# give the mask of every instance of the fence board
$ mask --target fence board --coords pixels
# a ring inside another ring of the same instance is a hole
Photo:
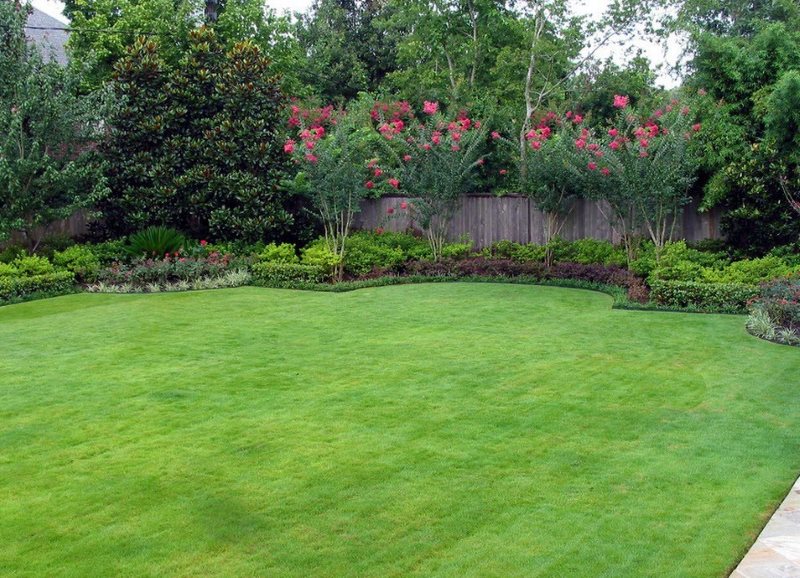
[[[468,236],[477,248],[482,248],[500,240],[509,240],[524,243],[534,242],[541,244],[545,242],[545,216],[532,205],[527,197],[516,195],[498,197],[490,195],[468,195],[463,201],[451,224],[449,233],[451,241]],[[618,243],[621,239],[609,222],[607,205],[602,202],[578,199],[560,234],[565,239],[594,238]],[[386,230],[401,231],[416,226],[409,220],[407,212],[399,209],[401,202],[410,200],[405,197],[398,196],[365,200],[355,222],[356,228],[369,229],[381,227]],[[675,231],[676,238],[684,238],[690,241],[720,238],[719,227],[719,211],[699,212],[697,202],[693,201],[684,208]],[[390,208],[394,208],[394,215],[386,213]]]
[[[464,237],[471,239],[477,248],[482,248],[500,240],[509,240],[524,243],[545,243],[545,216],[533,207],[528,198],[520,195],[495,196],[482,194],[466,196],[452,223],[449,232],[451,241]],[[561,235],[564,239],[594,238],[618,243],[620,238],[610,225],[604,203],[580,199],[576,203],[563,228]],[[400,195],[365,200],[356,216],[355,228],[374,229],[378,227],[393,231],[403,231],[416,226],[408,219],[408,212],[400,209],[401,202],[410,200]],[[719,225],[720,212],[716,209],[705,212],[699,212],[699,203],[693,199],[685,208],[676,228],[676,238],[683,238],[689,241],[720,238]],[[79,236],[87,232],[88,220],[85,212],[80,211],[68,219],[55,222],[37,231],[37,235],[50,236],[54,235]],[[16,233],[10,239],[11,243],[27,243],[23,235]]]

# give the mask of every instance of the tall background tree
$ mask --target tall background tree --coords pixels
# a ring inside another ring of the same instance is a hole
[[[150,225],[168,225],[201,238],[255,241],[289,237],[293,225],[292,200],[280,186],[286,164],[282,153],[283,137],[280,126],[284,97],[277,78],[272,74],[269,61],[252,41],[239,42],[227,52],[213,30],[203,27],[190,33],[188,49],[175,67],[162,60],[157,42],[143,38],[136,41],[127,58],[119,62],[113,87],[119,104],[109,121],[110,131],[102,149],[109,162],[110,195],[101,206],[106,218],[98,227],[105,227],[105,234],[126,234]]]
[[[24,27],[30,7],[4,1],[0,6],[0,241],[16,230],[27,235],[29,248],[35,250],[41,239],[36,236],[37,227],[72,215],[77,209],[89,207],[99,201],[107,192],[99,164],[91,150],[91,143],[98,138],[103,105],[101,95],[95,94],[78,97],[78,78],[54,62],[46,62],[35,46],[26,41]]]
[[[785,74],[800,70],[800,7],[794,0],[678,0],[668,1],[677,16],[667,24],[688,34],[691,58],[687,68],[686,86],[708,96],[703,120],[704,130],[695,149],[701,161],[698,193],[703,195],[705,208],[718,207],[722,210],[722,229],[731,245],[743,253],[753,255],[764,253],[773,246],[795,241],[800,233],[800,227],[781,187],[782,168],[788,161],[788,148],[776,149],[767,131],[772,96]]]

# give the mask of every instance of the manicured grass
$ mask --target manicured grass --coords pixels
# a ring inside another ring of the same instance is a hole
[[[76,295],[0,308],[0,575],[25,576],[598,576],[719,577],[734,566],[800,472],[799,350],[758,340],[746,334],[742,317],[610,310],[611,298],[600,293],[560,288],[464,283],[387,287],[336,295],[255,288],[159,295]]]

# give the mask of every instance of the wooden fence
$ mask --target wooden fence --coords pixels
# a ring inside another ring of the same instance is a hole
[[[508,240],[523,243],[545,243],[545,215],[536,209],[527,197],[520,195],[510,195],[499,197],[491,195],[468,195],[464,200],[450,227],[450,238],[454,240],[464,237],[471,239],[477,248],[482,248],[500,240]],[[581,199],[576,203],[561,232],[561,237],[568,240],[591,238],[620,242],[619,236],[612,228],[603,203]],[[407,198],[396,196],[365,200],[356,221],[356,228],[369,229],[382,227],[386,230],[401,231],[414,226],[399,206]],[[685,206],[675,232],[675,237],[693,241],[719,238],[719,212],[715,210],[700,213],[695,201]],[[388,209],[394,209],[393,215],[388,214]]]
[[[527,197],[519,195],[497,196],[481,194],[466,196],[452,223],[450,230],[450,238],[456,240],[465,236],[472,240],[476,248],[482,248],[500,240],[509,240],[524,243],[545,243],[544,215],[536,209]],[[564,239],[573,240],[587,237],[616,242],[620,240],[612,228],[601,203],[579,199],[560,234]],[[399,208],[401,202],[409,199],[399,196],[367,200],[362,203],[362,208],[356,219],[356,228],[369,229],[381,227],[387,230],[402,231],[413,225]],[[676,237],[691,241],[719,238],[719,211],[715,210],[699,213],[696,201],[685,206],[680,222],[676,228]],[[86,234],[88,222],[85,212],[79,212],[68,219],[55,222],[35,234],[44,236],[61,235],[74,237]],[[27,244],[23,235],[17,233],[10,238],[11,243]],[[391,208],[396,209],[390,217],[386,211]]]

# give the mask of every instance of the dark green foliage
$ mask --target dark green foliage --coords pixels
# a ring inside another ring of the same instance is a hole
[[[171,255],[183,249],[186,244],[186,238],[177,230],[162,226],[151,226],[135,234],[130,236],[126,250],[129,255],[140,257],[150,257],[148,256],[160,257],[166,255]]]
[[[19,257],[28,254],[25,248],[18,245],[9,245],[0,251],[0,263],[9,263],[13,261]]]
[[[1,2],[0,7],[0,125],[0,240],[6,239],[14,230],[24,232],[30,249],[35,250],[42,239],[35,236],[39,226],[70,216],[79,208],[90,206],[107,192],[99,165],[91,151],[91,142],[98,136],[103,100],[98,94],[78,96],[78,76],[65,70],[55,62],[45,62],[35,45],[27,42],[23,27],[28,14],[25,7],[16,7],[14,2]]]
[[[273,287],[295,287],[310,284],[323,283],[328,277],[324,268],[318,265],[292,263],[270,262],[255,263],[252,267],[253,282],[257,285]]]
[[[161,58],[159,45],[140,38],[131,49],[127,58],[117,64],[114,89],[121,104],[111,119],[111,132],[102,149],[109,162],[109,182],[113,193],[102,206],[104,234],[126,234],[153,224],[172,226],[199,238],[255,242],[288,235],[293,222],[288,195],[278,187],[285,165],[279,126],[283,98],[277,80],[271,73],[268,60],[253,43],[242,42],[226,53],[213,31],[204,28],[191,32],[190,45],[177,67],[168,67]]]
[[[395,69],[396,49],[394,38],[380,26],[380,20],[391,13],[384,2],[342,2],[334,0],[317,0],[306,14],[300,16],[295,29],[300,46],[307,57],[300,72],[301,79],[326,101],[339,101],[353,99],[360,91],[376,91],[387,74]]]
[[[800,70],[790,70],[781,76],[767,102],[767,114],[766,118],[767,136],[777,152],[789,162],[796,164],[800,163]]]
[[[784,174],[784,166],[777,158],[774,151],[763,146],[753,146],[749,153],[726,167],[721,176],[727,195],[722,203],[721,229],[731,247],[745,255],[751,256],[764,254],[775,246],[796,242],[800,236],[800,222],[781,188],[780,182]],[[796,187],[798,179],[794,179],[789,186]]]
[[[651,286],[651,297],[657,304],[674,308],[687,308],[718,312],[741,313],[746,311],[748,302],[759,294],[758,287],[742,284],[701,283],[690,281],[652,281]]]

